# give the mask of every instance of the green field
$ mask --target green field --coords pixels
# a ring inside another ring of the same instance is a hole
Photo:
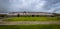
[[[52,24],[54,25],[0,25],[0,29],[60,29],[60,25],[56,25]]]
[[[60,18],[56,17],[14,17],[10,18],[7,18],[3,21],[60,21]]]

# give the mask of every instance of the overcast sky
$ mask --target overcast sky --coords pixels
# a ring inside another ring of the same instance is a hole
[[[53,12],[60,13],[60,0],[0,0],[0,12],[19,12],[23,11],[32,12],[51,12],[52,13]]]

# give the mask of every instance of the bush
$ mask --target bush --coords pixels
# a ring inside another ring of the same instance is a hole
[[[58,16],[57,19],[60,20],[60,16]]]
[[[0,13],[0,17],[6,17],[8,15],[3,14],[5,15],[1,14]]]

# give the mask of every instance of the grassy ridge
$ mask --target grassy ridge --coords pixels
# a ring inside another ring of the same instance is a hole
[[[56,21],[60,20],[59,18],[55,17],[11,17],[13,18],[8,18],[3,21]]]
[[[0,25],[0,29],[60,29],[60,25]]]

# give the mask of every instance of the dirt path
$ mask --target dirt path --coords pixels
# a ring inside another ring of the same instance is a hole
[[[48,21],[17,21],[13,22],[0,22],[0,25],[25,25],[36,24],[60,24],[60,22]]]

